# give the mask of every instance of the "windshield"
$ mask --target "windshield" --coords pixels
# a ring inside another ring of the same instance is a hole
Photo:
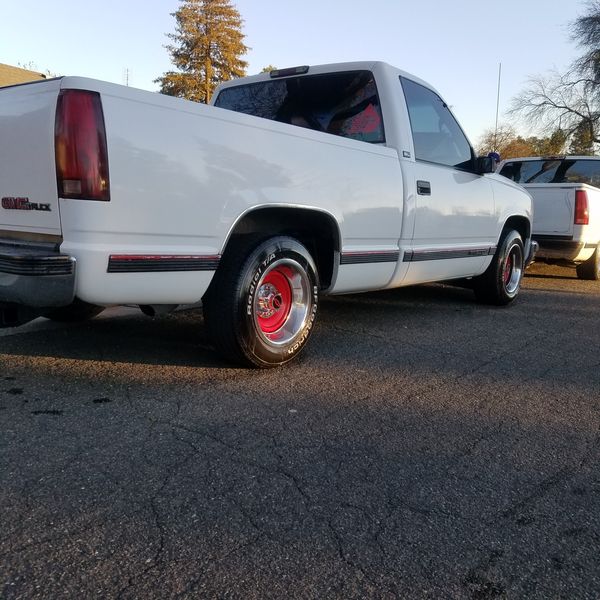
[[[585,183],[593,186],[600,187],[600,160],[586,159],[567,159],[546,159],[506,162],[499,173],[519,184],[539,183]]]

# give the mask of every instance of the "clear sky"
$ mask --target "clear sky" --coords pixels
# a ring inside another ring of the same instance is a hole
[[[356,60],[384,60],[427,81],[437,89],[452,108],[472,142],[476,143],[483,131],[494,127],[499,63],[502,67],[500,94],[500,121],[511,100],[525,85],[528,77],[545,73],[553,68],[564,70],[581,51],[570,38],[568,24],[585,11],[585,1],[558,2],[551,0],[505,0],[501,2],[470,0],[361,0],[232,0],[244,20],[245,43],[252,48],[246,58],[249,63],[248,74],[256,73],[269,64],[279,67]],[[127,71],[130,86],[156,91],[154,80],[172,67],[164,45],[169,42],[165,34],[174,30],[174,18],[170,15],[179,5],[178,0],[0,0],[0,63],[26,66],[31,63],[39,70],[61,75],[81,75],[125,84]]]

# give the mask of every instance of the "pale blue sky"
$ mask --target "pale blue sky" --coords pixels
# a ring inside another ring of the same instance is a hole
[[[431,83],[452,107],[472,142],[476,143],[484,130],[493,127],[495,121],[498,63],[502,63],[500,102],[501,119],[513,96],[523,88],[528,77],[544,73],[553,68],[564,69],[581,52],[569,37],[568,24],[585,10],[584,1],[558,2],[546,0],[506,0],[502,2],[459,0],[448,2],[441,0],[353,0],[304,0],[298,2],[279,0],[233,0],[244,20],[250,75],[270,64],[280,67],[357,60],[384,60]],[[168,41],[164,34],[174,30],[174,19],[169,15],[179,7],[179,0],[0,0],[0,62],[14,65],[33,62],[39,70],[65,75],[81,75],[124,84],[127,69],[131,86],[156,91],[153,80],[171,67],[165,45]]]

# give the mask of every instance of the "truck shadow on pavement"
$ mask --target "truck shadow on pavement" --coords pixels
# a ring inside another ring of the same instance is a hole
[[[552,274],[532,273],[528,272],[525,274],[526,278],[537,279],[543,280],[543,279],[566,280],[576,280],[578,279],[576,274],[573,270],[573,274]]]
[[[115,362],[152,365],[220,367],[226,366],[213,351],[205,336],[201,310],[195,309],[148,319],[140,313],[114,317],[100,317],[84,323],[74,324],[58,324],[40,320],[36,328],[21,335],[16,334],[0,339],[0,355],[23,355],[33,357],[49,357],[90,361]]]
[[[206,336],[201,308],[194,308],[152,318],[146,317],[136,311],[129,314],[116,316],[104,315],[84,323],[72,324],[60,324],[41,319],[25,329],[0,338],[0,354],[34,357],[47,357],[91,361],[205,368],[237,368],[225,361],[215,351]],[[389,310],[390,305],[414,311],[415,307],[429,306],[432,313],[436,312],[436,306],[454,306],[453,310],[472,310],[474,303],[471,290],[444,284],[434,284],[387,291],[353,295],[322,299],[319,320],[332,311],[337,312],[347,306],[347,315],[340,315],[341,320],[353,316],[356,311],[364,312]],[[370,317],[365,315],[365,327]]]
[[[545,378],[542,360],[536,359],[536,368],[532,370],[530,353],[554,355],[557,346],[577,354],[577,336],[584,336],[594,344],[597,295],[590,293],[575,293],[570,290],[525,289],[511,307],[486,306],[476,302],[471,289],[450,284],[432,284],[401,289],[322,298],[317,324],[306,350],[293,362],[276,371],[309,372],[353,367],[394,371],[412,367],[452,378],[466,370],[483,368],[502,378],[522,372],[524,376]],[[206,376],[206,370],[247,373],[251,378],[256,371],[228,363],[219,356],[207,339],[201,309],[190,309],[150,319],[135,311],[123,316],[101,316],[84,324],[62,325],[42,320],[32,328],[0,338],[0,367],[11,366],[36,370],[63,370],[65,375],[102,365],[103,377],[110,379],[133,377],[137,368],[157,367],[144,373],[153,381],[160,384],[163,377],[170,378],[170,370],[190,380]],[[547,333],[549,309],[556,321],[565,320],[570,326],[552,339]],[[560,367],[565,382],[576,381],[579,376]],[[581,365],[587,365],[590,354],[586,354]]]
[[[533,262],[528,268],[525,273],[525,278],[542,279],[569,280],[578,279],[575,268],[574,266],[553,265],[541,262]]]

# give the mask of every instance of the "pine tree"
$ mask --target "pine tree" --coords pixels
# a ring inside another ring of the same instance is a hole
[[[579,155],[588,156],[594,154],[594,142],[595,136],[593,127],[594,127],[593,123],[583,121],[576,129],[572,137],[569,150],[569,154],[574,155]]]
[[[229,0],[180,0],[181,6],[173,15],[176,20],[176,33],[167,35],[174,43],[166,47],[177,70],[168,72],[154,81],[160,84],[160,91],[165,94],[184,98],[200,102],[208,103],[214,89],[218,83],[245,75],[247,64],[241,57],[249,50],[243,42],[245,36],[242,32],[243,21],[238,11]]]

